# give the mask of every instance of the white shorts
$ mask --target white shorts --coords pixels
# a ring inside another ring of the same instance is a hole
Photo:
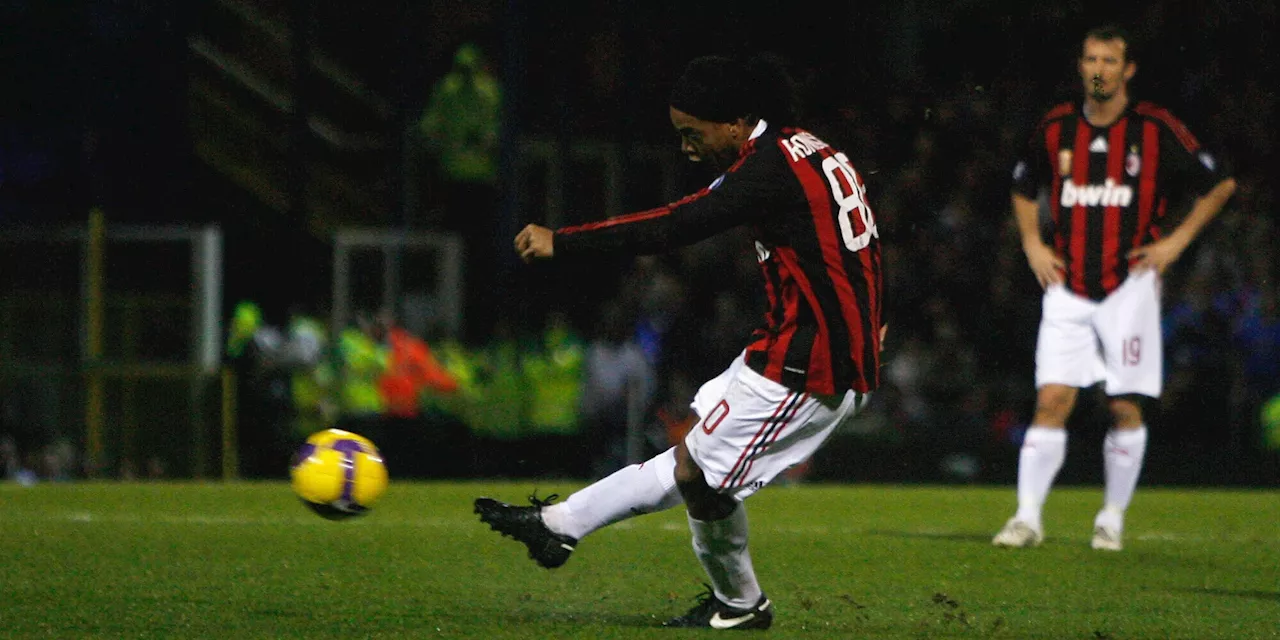
[[[690,406],[700,419],[686,437],[685,444],[691,456],[704,473],[707,483],[714,489],[741,501],[766,485],[782,472],[807,460],[841,424],[855,416],[867,403],[870,394],[849,391],[842,395],[826,396],[798,393],[760,375],[744,364],[745,353],[737,358],[724,372],[701,387]]]
[[[1050,286],[1043,296],[1043,309],[1036,350],[1036,388],[1052,383],[1082,388],[1104,381],[1107,395],[1137,394],[1158,398],[1162,389],[1163,352],[1160,319],[1159,278],[1152,269],[1129,274],[1124,282],[1099,303],[1079,296],[1059,284]]]

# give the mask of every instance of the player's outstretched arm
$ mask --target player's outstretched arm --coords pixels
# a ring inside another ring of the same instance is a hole
[[[787,178],[791,173],[778,146],[751,147],[715,184],[664,206],[554,230],[556,258],[616,253],[635,255],[657,254],[677,247],[689,245],[728,229],[787,211],[803,202],[798,182]]]
[[[1016,192],[1013,196],[1013,207],[1022,241],[1023,249],[1030,267],[1042,288],[1062,282],[1065,263],[1057,253],[1042,240],[1039,225],[1039,212],[1037,202]]]
[[[1196,200],[1190,212],[1181,224],[1169,235],[1157,241],[1133,250],[1127,255],[1131,260],[1137,260],[1136,269],[1154,269],[1161,275],[1182,253],[1220,211],[1236,189],[1236,181],[1232,178],[1225,178],[1206,194]]]

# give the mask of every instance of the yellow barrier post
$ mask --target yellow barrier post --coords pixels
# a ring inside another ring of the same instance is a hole
[[[99,477],[103,466],[104,384],[100,366],[103,349],[104,299],[105,227],[104,213],[95,207],[89,212],[85,267],[85,362],[87,368],[85,419],[89,477]]]

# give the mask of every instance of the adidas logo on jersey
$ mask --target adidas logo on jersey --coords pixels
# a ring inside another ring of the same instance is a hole
[[[1089,146],[1089,151],[1092,153],[1104,153],[1108,152],[1109,148],[1107,141],[1102,137],[1096,137]]]
[[[1116,184],[1115,180],[1110,178],[1102,185],[1096,185],[1092,184],[1078,185],[1070,181],[1063,181],[1060,200],[1060,204],[1065,207],[1084,206],[1109,206],[1128,207],[1133,197],[1133,189],[1129,185],[1121,184]]]

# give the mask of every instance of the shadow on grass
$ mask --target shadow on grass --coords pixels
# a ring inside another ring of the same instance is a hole
[[[1246,590],[1234,590],[1228,589],[1206,588],[1201,587],[1199,588],[1181,588],[1171,589],[1171,591],[1197,595],[1210,595],[1263,600],[1280,602],[1280,591]]]
[[[598,612],[569,613],[547,611],[539,613],[525,612],[508,614],[507,618],[511,622],[517,624],[560,624],[593,625],[613,627],[644,628],[661,628],[663,619],[646,614],[622,614],[604,611]]]
[[[974,543],[990,544],[991,536],[986,534],[932,532],[878,530],[870,530],[869,535],[914,539],[924,539]]]

